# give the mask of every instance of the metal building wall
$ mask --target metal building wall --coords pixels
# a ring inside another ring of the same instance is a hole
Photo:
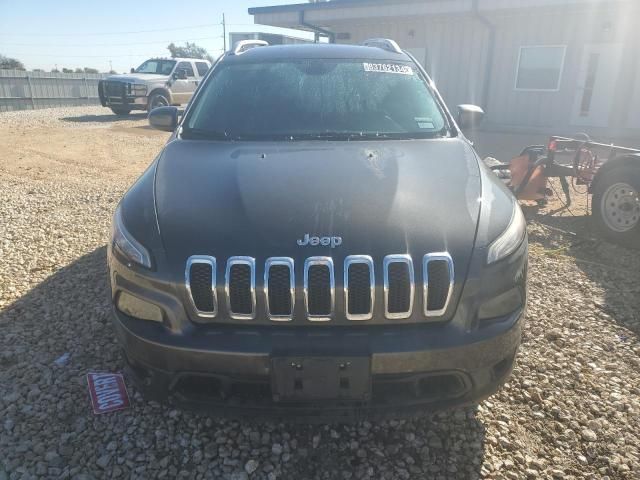
[[[0,70],[0,112],[16,110],[85,105],[99,105],[98,90],[97,86],[99,79],[106,78],[107,74],[63,73],[33,72],[15,70]]]

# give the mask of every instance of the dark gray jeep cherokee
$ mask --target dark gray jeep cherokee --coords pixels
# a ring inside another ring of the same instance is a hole
[[[328,45],[264,46],[259,42],[238,44],[212,67],[182,117],[175,107],[160,107],[149,114],[151,126],[175,132],[157,158],[124,196],[115,213],[108,257],[116,331],[126,357],[127,373],[148,398],[165,399],[185,406],[204,406],[230,413],[339,417],[366,414],[411,414],[428,409],[475,403],[495,392],[510,374],[519,344],[526,301],[527,245],[525,221],[515,198],[483,164],[458,126],[474,123],[482,113],[478,107],[460,106],[457,122],[452,118],[430,78],[416,61],[392,41],[376,39],[359,46]]]

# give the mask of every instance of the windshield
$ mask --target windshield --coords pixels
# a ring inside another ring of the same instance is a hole
[[[426,82],[411,63],[370,63],[358,60],[314,60],[219,65],[197,101],[183,128],[185,138],[254,139],[303,139],[428,138],[447,134],[445,119]]]
[[[172,71],[176,62],[177,61],[171,60],[147,60],[135,70],[135,73],[141,73],[156,74],[169,75]]]

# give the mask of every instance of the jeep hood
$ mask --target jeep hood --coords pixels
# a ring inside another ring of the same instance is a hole
[[[166,81],[169,79],[169,75],[151,74],[125,74],[111,75],[104,80],[113,81],[119,81],[129,83],[140,83],[153,82]]]
[[[461,139],[413,140],[414,141],[257,143],[174,140],[167,145],[157,164],[155,191],[158,222],[167,260],[176,272],[183,271],[185,259],[194,254],[213,255],[223,262],[228,256],[253,256],[260,262],[271,256],[289,256],[299,262],[307,257],[321,255],[332,256],[337,265],[347,255],[371,255],[378,263],[385,255],[410,253],[417,262],[427,252],[449,251],[454,258],[457,272],[465,275],[473,247],[480,205],[481,183],[478,161],[471,147]],[[333,249],[329,246],[299,246],[296,241],[306,235],[340,236],[343,244]]]

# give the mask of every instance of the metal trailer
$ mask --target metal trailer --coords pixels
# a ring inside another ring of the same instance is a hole
[[[508,185],[519,200],[535,201],[540,205],[544,205],[552,192],[548,187],[548,178],[558,177],[563,190],[567,207],[571,205],[571,194],[568,178],[576,185],[583,185],[587,187],[587,193],[592,195],[592,215],[596,229],[604,238],[631,248],[640,248],[640,150],[616,145],[595,142],[586,136],[582,139],[552,136],[547,145],[535,145],[527,147],[508,164],[493,165],[489,168],[497,172],[509,170]],[[560,163],[557,159],[569,156],[570,162]]]

